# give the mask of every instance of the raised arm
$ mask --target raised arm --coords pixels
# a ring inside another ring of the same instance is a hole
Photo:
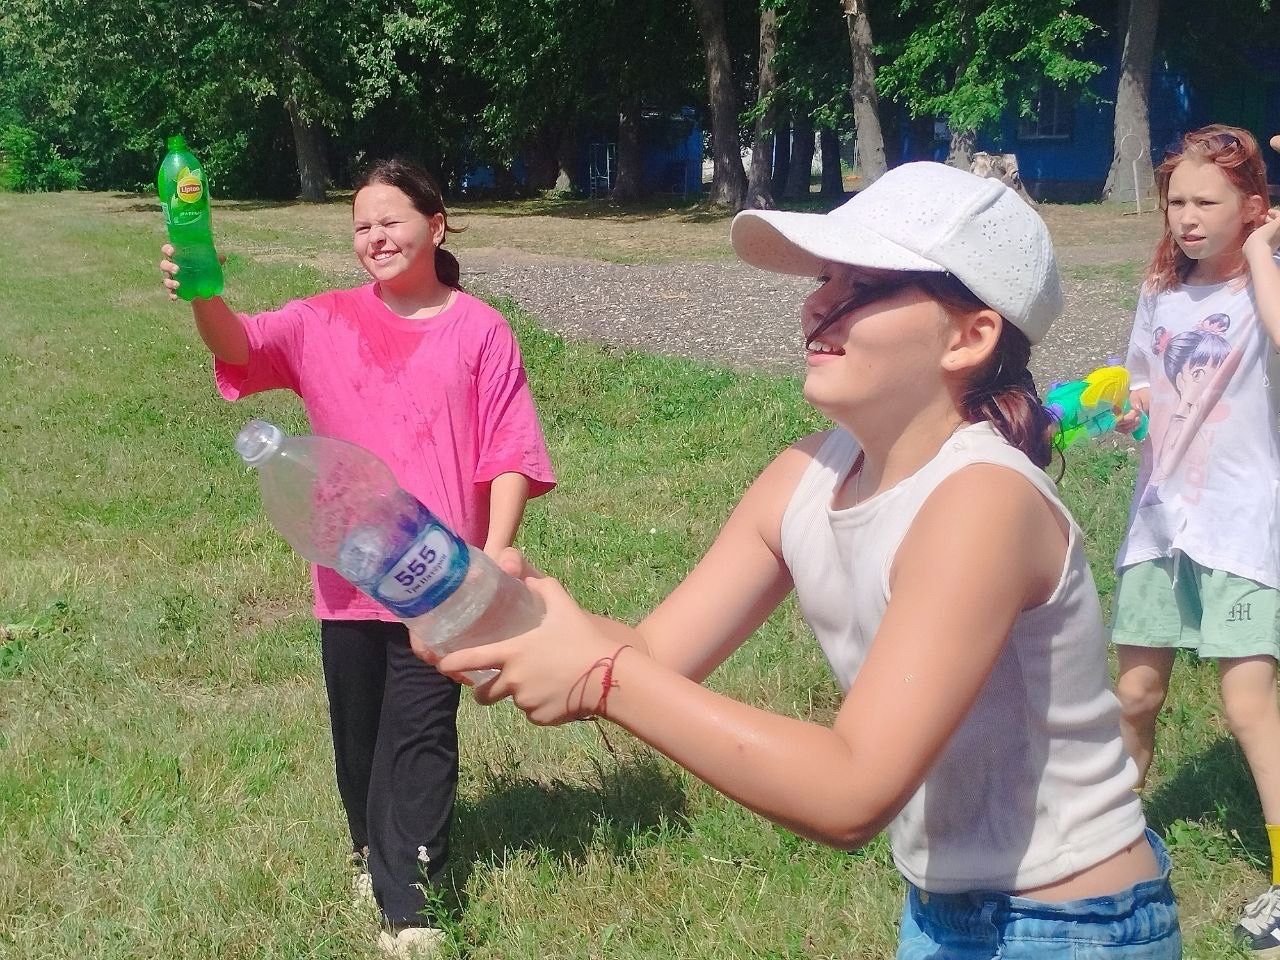
[[[199,335],[213,355],[226,363],[241,366],[249,361],[249,341],[241,320],[219,296],[205,299],[198,298],[190,302]],[[159,265],[165,276],[163,283],[171,300],[176,300],[180,281],[176,276],[180,269],[172,259],[174,252],[172,245],[164,244],[161,249],[163,257]]]
[[[1001,467],[972,466],[946,481],[925,504],[896,557],[891,601],[870,652],[832,728],[770,713],[713,693],[639,651],[621,650],[613,664],[603,713],[731,798],[800,834],[845,849],[857,848],[875,835],[915,791],[979,695],[1019,612],[1047,600],[1059,577],[1066,548],[1064,522],[1025,479]],[[549,607],[544,627],[514,640],[452,654],[441,663],[447,672],[497,666],[503,672],[491,685],[493,694],[509,694],[534,722],[557,722],[569,689],[583,688],[572,700],[584,712],[601,701],[603,671],[591,667],[614,653],[611,644],[553,581],[534,583]]]
[[[1245,242],[1243,249],[1249,269],[1260,320],[1275,346],[1280,349],[1280,265],[1276,264],[1275,255],[1280,245],[1280,210],[1271,209],[1266,213],[1264,223],[1254,230]]]

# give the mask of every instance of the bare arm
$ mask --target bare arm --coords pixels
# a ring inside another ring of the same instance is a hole
[[[660,665],[698,681],[704,679],[763,623],[793,587],[782,556],[781,529],[783,513],[804,471],[827,435],[818,433],[802,440],[780,454],[750,486],[703,558],[674,590],[637,628],[645,651]]]
[[[979,694],[1020,611],[1045,601],[1059,578],[1067,542],[1060,519],[1025,479],[1000,467],[972,466],[946,481],[924,506],[896,557],[891,601],[867,659],[831,729],[754,708],[707,690],[639,651],[623,650],[616,658],[606,715],[731,798],[798,833],[844,849],[861,846],[889,821],[918,787]],[[559,722],[567,699],[582,712],[599,702],[601,670],[591,668],[615,650],[553,581],[533,582],[549,608],[543,628],[511,640],[450,654],[440,665],[448,672],[497,666],[503,671],[487,691],[494,697],[510,695],[534,722]],[[589,678],[581,698],[567,693]],[[956,544],[966,544],[963,558],[957,556]]]
[[[516,472],[509,472],[498,475],[491,481],[489,496],[489,528],[483,552],[495,558],[505,549],[512,546],[528,500],[530,486],[528,477]]]
[[[1267,213],[1265,222],[1248,237],[1243,247],[1256,299],[1260,320],[1275,346],[1280,349],[1280,267],[1273,258],[1280,245],[1280,210],[1272,209]]]
[[[800,477],[827,434],[815,434],[803,439],[781,453],[750,486],[705,555],[670,595],[636,627],[594,614],[586,614],[615,647],[628,644],[675,672],[701,682],[763,623],[793,587],[781,555],[781,517]],[[508,551],[499,562],[507,573],[520,578],[544,576],[515,551]],[[477,700],[492,702],[483,691],[477,691]]]
[[[191,300],[191,307],[199,335],[213,355],[224,362],[238,366],[246,364],[249,359],[249,342],[241,320],[220,297]],[[159,264],[162,271],[166,276],[163,282],[171,300],[176,300],[180,281],[175,278],[180,268],[172,260],[174,248],[166,243],[162,248],[163,258]]]

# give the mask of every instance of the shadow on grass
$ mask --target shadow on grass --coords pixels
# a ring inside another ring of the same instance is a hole
[[[485,791],[478,801],[458,800],[444,884],[446,904],[453,910],[464,911],[469,878],[477,863],[501,858],[506,851],[536,850],[560,864],[584,864],[592,851],[624,859],[645,842],[642,838],[657,831],[686,829],[685,795],[677,778],[654,758],[638,756],[610,768],[596,762],[596,784],[545,783],[505,770],[489,770]]]
[[[671,197],[654,197],[622,205],[603,198],[545,198],[499,200],[450,197],[445,201],[450,212],[506,218],[537,216],[575,220],[604,220],[622,223],[641,223],[658,218],[674,217],[678,222],[704,224],[730,220],[733,214],[725,208],[713,207],[703,200],[682,200]],[[218,207],[241,212],[319,207],[329,205],[350,205],[351,191],[332,191],[323,202],[305,202],[299,199],[234,199],[214,198]],[[829,195],[815,194],[806,199],[778,201],[775,206],[782,210],[825,213],[841,204],[853,194]],[[123,192],[111,193],[112,199],[135,201],[114,209],[115,213],[153,213],[158,202],[152,195]]]
[[[1198,754],[1181,760],[1175,773],[1147,796],[1144,805],[1149,825],[1175,846],[1190,844],[1217,862],[1244,857],[1257,864],[1269,864],[1270,854],[1264,819],[1252,777],[1245,759],[1233,737],[1221,736]]]
[[[503,201],[454,199],[448,204],[451,211],[504,218],[535,216],[580,220],[605,220],[622,223],[641,223],[657,218],[670,217],[682,223],[718,223],[730,220],[733,214],[725,208],[712,206],[704,200],[685,201],[668,197],[653,197],[632,203],[620,204],[607,199],[543,198]],[[825,213],[847,200],[852,194],[829,195],[815,194],[804,200],[782,200],[775,205],[781,210]]]
[[[283,210],[291,208],[312,208],[337,205],[350,206],[351,196],[349,191],[329,195],[324,202],[305,202],[299,199],[263,199],[241,200],[214,197],[213,203],[217,208],[245,212],[252,212],[264,210]],[[158,201],[153,195],[119,192],[110,195],[112,199],[136,201],[113,209],[109,213],[151,213],[157,211]]]
[[[506,218],[537,216],[575,220],[604,220],[622,223],[639,223],[658,218],[673,218],[681,222],[698,223],[712,223],[728,219],[731,215],[727,210],[714,208],[703,202],[669,197],[654,197],[630,203],[616,203],[604,198],[549,198],[507,200],[452,198],[447,202],[451,212]]]

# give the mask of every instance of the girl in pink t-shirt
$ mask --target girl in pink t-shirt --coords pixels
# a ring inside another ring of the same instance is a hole
[[[461,290],[459,262],[442,248],[449,227],[440,192],[430,175],[413,164],[393,159],[376,165],[358,182],[353,199],[353,249],[372,282],[354,289],[330,291],[252,316],[234,313],[220,297],[191,301],[197,329],[214,356],[217,388],[229,401],[267,389],[288,388],[302,398],[313,432],[356,442],[389,463],[399,482],[465,539],[495,555],[512,543],[528,499],[552,489],[554,478],[515,338],[501,314]],[[421,883],[437,881],[444,867],[458,771],[456,719],[458,686],[413,656],[404,625],[330,569],[312,568],[339,789],[346,810],[357,864],[368,867],[355,878],[358,891],[372,889],[388,927],[379,940],[391,952],[431,945],[442,937],[425,914]],[[161,266],[171,298],[182,280],[167,244]]]

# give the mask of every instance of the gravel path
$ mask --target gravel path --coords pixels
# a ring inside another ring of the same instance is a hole
[[[568,339],[589,339],[624,348],[709,361],[738,368],[783,373],[799,373],[803,364],[798,328],[799,303],[814,286],[810,280],[760,272],[736,262],[704,261],[633,265],[538,255],[519,251],[479,248],[462,252],[463,284],[489,294],[510,296],[540,320],[544,327]],[[1033,371],[1042,388],[1052,380],[1079,377],[1124,350],[1130,326],[1133,289],[1110,265],[1125,262],[1119,249],[1100,266],[1096,250],[1084,247],[1060,250],[1065,300],[1065,314],[1033,356]]]

